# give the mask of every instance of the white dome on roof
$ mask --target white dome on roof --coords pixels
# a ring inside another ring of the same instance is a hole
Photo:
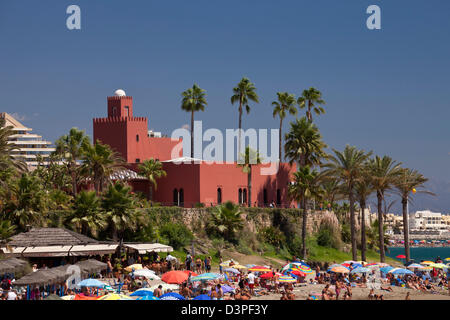
[[[124,90],[120,89],[119,89],[115,91],[114,95],[116,96],[123,97],[121,96],[126,96],[126,94]]]

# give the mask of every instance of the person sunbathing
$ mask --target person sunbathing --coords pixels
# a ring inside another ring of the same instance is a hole
[[[381,286],[380,289],[383,290],[391,292],[393,292],[393,289],[389,286],[385,287]]]
[[[251,299],[251,295],[245,290],[241,293],[241,300],[249,300]]]
[[[280,300],[289,300],[285,291],[284,290],[281,294]]]

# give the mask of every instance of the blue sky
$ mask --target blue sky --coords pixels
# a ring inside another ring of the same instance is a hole
[[[236,107],[229,103],[232,87],[244,76],[249,77],[257,87],[261,103],[252,107],[252,112],[243,119],[244,128],[278,128],[278,119],[273,119],[271,103],[279,90],[299,95],[303,89],[314,86],[323,92],[327,113],[315,119],[326,141],[333,148],[342,149],[347,143],[382,155],[387,154],[431,178],[433,186],[450,185],[450,140],[449,76],[450,66],[450,2],[446,0],[377,1],[354,0],[336,1],[314,0],[279,1],[271,0],[211,1],[204,0],[182,1],[119,1],[111,0],[67,1],[59,0],[23,1],[3,0],[0,4],[0,94],[2,99],[1,111],[20,114],[24,123],[52,141],[75,126],[92,133],[92,118],[106,115],[106,97],[119,87],[134,97],[135,116],[149,116],[149,128],[170,134],[173,130],[189,123],[189,115],[180,109],[180,93],[195,82],[207,91],[209,104],[206,111],[195,116],[203,122],[203,128],[237,128],[238,115]],[[382,12],[382,29],[373,31],[366,29],[366,8],[372,4],[380,5]],[[82,30],[71,31],[66,28],[66,7],[75,3],[81,7]],[[450,207],[450,187],[446,197],[442,196],[422,205],[447,212]]]

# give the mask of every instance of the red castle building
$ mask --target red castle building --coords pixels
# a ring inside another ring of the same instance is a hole
[[[113,97],[107,97],[108,111],[108,118],[93,118],[94,141],[98,140],[109,145],[123,157],[131,170],[136,171],[139,163],[151,158],[157,159],[161,161],[167,176],[158,180],[157,190],[153,191],[153,200],[164,205],[173,205],[191,207],[201,203],[207,206],[216,205],[229,200],[235,203],[245,204],[247,200],[247,174],[235,163],[212,164],[205,161],[192,161],[188,158],[180,162],[180,158],[172,158],[172,150],[183,141],[182,140],[160,137],[151,137],[148,128],[148,119],[144,117],[133,117],[133,100],[131,96],[126,96],[125,91],[118,89]],[[297,204],[288,199],[288,186],[291,177],[296,168],[286,163],[281,163],[277,172],[271,175],[261,175],[261,169],[271,164],[253,165],[252,170],[252,206],[267,206],[271,203],[275,203],[277,207],[293,207]],[[142,192],[149,196],[149,181],[136,179],[129,182],[135,192]],[[180,148],[180,157],[183,152]]]

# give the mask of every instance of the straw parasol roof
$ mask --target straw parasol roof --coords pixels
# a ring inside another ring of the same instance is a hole
[[[11,259],[0,260],[0,274],[9,273],[13,273],[22,271],[26,268],[28,264],[26,261],[15,258],[9,258]]]
[[[66,245],[77,245],[94,244],[99,243],[99,241],[66,229],[62,228],[32,228],[30,231],[18,234],[10,238],[8,245],[15,247],[29,247],[50,246],[57,245],[61,246]]]

